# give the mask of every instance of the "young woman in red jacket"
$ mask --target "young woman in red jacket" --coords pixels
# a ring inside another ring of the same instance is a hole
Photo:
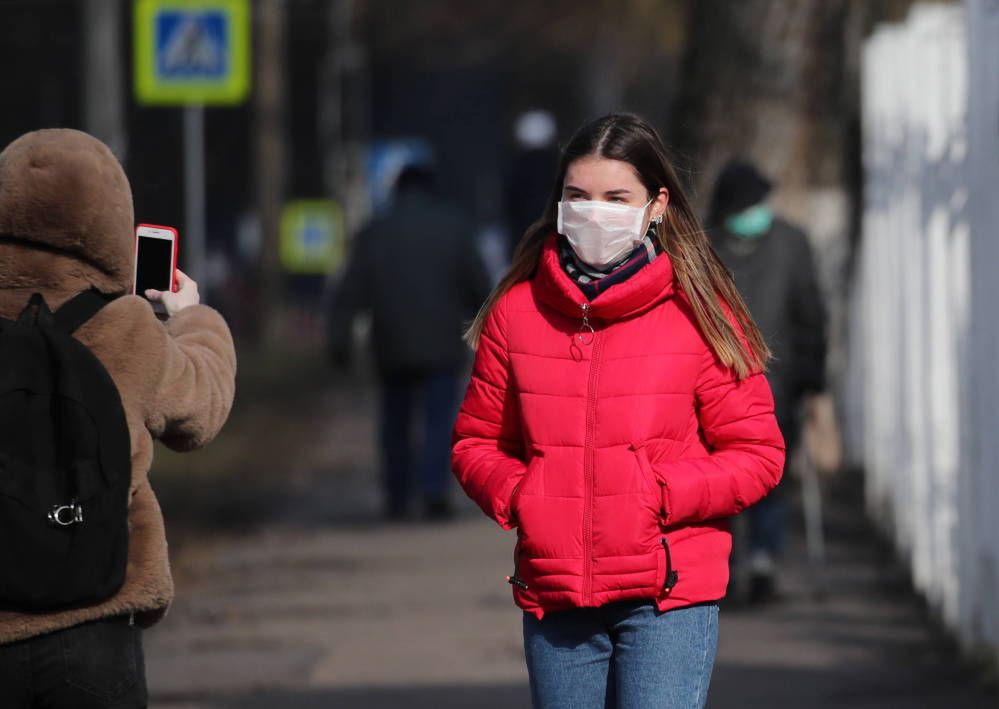
[[[717,648],[718,600],[725,596],[731,541],[729,518],[762,499],[779,481],[786,453],[763,370],[770,353],[728,273],[711,248],[654,129],[635,115],[609,115],[583,126],[564,149],[552,196],[541,219],[525,233],[512,265],[469,330],[468,339],[477,350],[473,375],[454,429],[453,468],[466,493],[504,529],[518,529],[511,584],[515,601],[524,612],[524,643],[535,707],[703,707]]]

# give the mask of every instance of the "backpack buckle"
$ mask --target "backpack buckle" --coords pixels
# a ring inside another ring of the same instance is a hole
[[[74,501],[67,505],[57,505],[52,507],[48,515],[48,519],[51,524],[58,526],[67,527],[77,523],[83,523],[83,506]]]

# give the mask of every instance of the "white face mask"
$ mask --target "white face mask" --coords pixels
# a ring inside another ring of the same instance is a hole
[[[599,201],[559,201],[558,207],[557,231],[565,235],[578,258],[585,263],[602,270],[628,253],[644,238],[647,225],[645,211],[652,199],[643,207],[633,207],[623,204]]]

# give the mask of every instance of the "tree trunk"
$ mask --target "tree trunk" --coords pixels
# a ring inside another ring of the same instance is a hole
[[[284,58],[285,12],[283,0],[260,0],[255,6],[255,25],[257,29],[254,144],[256,167],[257,201],[259,212],[261,243],[258,267],[257,299],[257,336],[267,341],[274,339],[279,331],[283,294],[279,255],[280,217],[284,194],[285,165],[284,114],[285,63]]]
[[[736,4],[725,0],[699,0],[691,4],[687,49],[683,64],[673,132],[674,144],[696,164],[695,186],[699,201],[707,200],[707,188],[728,158],[739,156],[753,160],[786,191],[819,184],[840,184],[844,176],[844,148],[847,125],[857,116],[855,60],[847,56],[851,3],[847,0],[744,0]]]
[[[83,37],[85,44],[84,58],[86,70],[84,117],[87,131],[107,144],[119,159],[124,163],[127,144],[123,98],[121,24],[121,9],[119,0],[86,0],[84,7]]]
[[[695,201],[702,209],[708,204],[716,175],[729,159],[737,157],[750,160],[777,183],[774,202],[778,212],[805,228],[816,250],[820,274],[832,311],[833,358],[837,357],[842,319],[846,273],[855,221],[859,150],[859,56],[864,22],[863,3],[852,0],[741,0],[697,0],[689,5],[687,47],[683,62],[672,133],[674,146],[689,164]]]

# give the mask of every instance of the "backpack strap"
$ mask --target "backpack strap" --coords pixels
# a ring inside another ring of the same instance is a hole
[[[53,320],[53,315],[41,293],[34,293],[30,298],[28,302],[19,315],[17,320],[20,324],[29,325],[33,325],[37,324],[51,327]]]
[[[100,311],[107,303],[114,299],[114,296],[106,296],[95,289],[91,289],[78,294],[66,302],[53,314],[57,327],[63,331],[71,334]]]

